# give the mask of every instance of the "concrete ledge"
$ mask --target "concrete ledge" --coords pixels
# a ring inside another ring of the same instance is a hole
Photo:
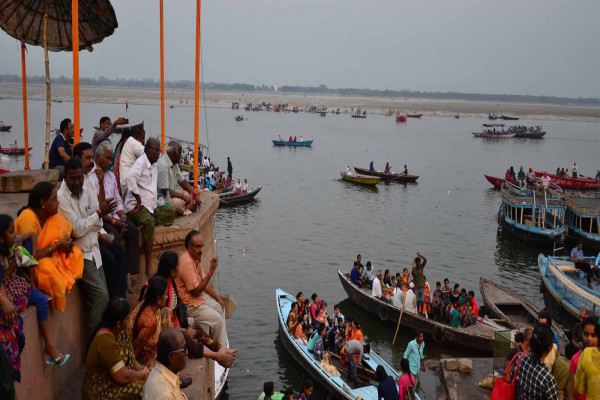
[[[10,193],[27,192],[31,190],[36,183],[46,181],[53,183],[58,183],[59,174],[58,170],[52,169],[46,170],[36,169],[34,170],[30,170],[14,171],[0,175],[0,193]]]
[[[62,388],[66,385],[74,374],[84,366],[83,353],[84,346],[82,342],[83,332],[83,318],[82,297],[76,283],[67,297],[65,311],[49,310],[49,325],[50,333],[60,351],[71,356],[69,362],[61,367],[45,364],[44,344],[39,331],[36,307],[29,307],[24,313],[20,314],[24,321],[24,331],[26,344],[21,355],[21,371],[22,381],[16,385],[18,399],[31,399],[50,400],[57,397]]]

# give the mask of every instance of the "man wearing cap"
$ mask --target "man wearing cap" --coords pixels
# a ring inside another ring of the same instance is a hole
[[[381,270],[377,270],[376,277],[373,281],[372,286],[372,296],[379,299],[384,301],[387,302],[387,299],[383,296],[381,286],[381,282],[383,274]]]
[[[415,284],[412,282],[409,283],[409,288],[406,292],[404,298],[405,307],[405,311],[411,312],[416,314],[417,312],[417,301],[416,296],[414,292]]]

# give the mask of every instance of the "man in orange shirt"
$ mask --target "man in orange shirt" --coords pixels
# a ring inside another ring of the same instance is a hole
[[[472,307],[471,314],[467,316],[468,324],[469,326],[474,324],[477,323],[478,317],[478,304],[474,297],[474,290],[473,292],[472,290],[468,292],[468,297],[471,301]]]
[[[203,272],[201,265],[202,250],[204,246],[201,234],[193,229],[185,238],[185,244],[186,250],[179,259],[179,274],[175,279],[179,300],[188,306],[188,317],[194,318],[194,322],[204,325],[210,333],[212,339],[224,345],[228,344],[225,322],[224,303],[222,299],[208,283],[217,267],[219,258],[215,256],[211,261],[209,274]]]

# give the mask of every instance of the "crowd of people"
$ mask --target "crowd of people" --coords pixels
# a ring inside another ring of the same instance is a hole
[[[109,138],[114,128],[124,122],[121,117],[112,124],[107,117],[103,117],[91,143],[83,142],[73,146],[70,142],[73,126],[69,119],[63,120],[50,152],[53,167],[59,168],[63,180],[56,186],[48,182],[38,182],[30,192],[27,203],[14,217],[0,214],[0,337],[3,375],[10,383],[21,380],[20,357],[25,345],[21,313],[30,305],[35,305],[48,365],[64,366],[71,357],[58,349],[48,330],[48,309],[65,310],[66,295],[77,280],[84,299],[84,343],[91,343],[86,362],[86,377],[83,390],[86,399],[122,398],[118,393],[130,393],[132,398],[141,398],[141,390],[158,360],[170,361],[171,353],[160,354],[161,330],[175,326],[179,334],[170,334],[167,342],[172,345],[180,334],[186,344],[184,351],[195,357],[209,356],[228,368],[234,363],[236,351],[228,349],[223,300],[208,283],[218,265],[218,258],[212,258],[209,273],[205,274],[201,267],[203,239],[198,231],[191,231],[185,239],[185,252],[179,257],[173,251],[162,254],[156,272],[151,263],[155,226],[172,224],[176,216],[196,211],[201,204],[200,196],[182,176],[179,166],[182,148],[177,141],[170,142],[161,157],[159,140],[151,138],[146,141],[143,125],[133,126],[114,151]],[[128,327],[125,322],[130,313],[129,303],[124,299],[138,284],[130,276],[138,273],[140,230],[145,258],[145,276],[151,277],[143,288],[139,305],[134,309]],[[161,375],[168,374],[163,367]]]
[[[444,279],[443,285],[438,281],[433,292],[423,270],[427,263],[427,258],[418,252],[412,263],[411,269],[404,268],[402,273],[398,272],[394,275],[389,269],[375,271],[371,262],[367,260],[366,267],[363,268],[361,254],[358,255],[350,274],[350,281],[360,287],[371,289],[371,295],[378,299],[391,304],[408,312],[449,324],[453,327],[465,327],[479,323],[479,309],[474,291],[463,288],[457,283],[452,288],[448,278]]]
[[[579,314],[580,322],[576,323],[571,330],[572,336],[571,341],[562,348],[557,334],[552,331],[552,318],[546,310],[541,311],[534,327],[528,327],[514,334],[514,345],[507,355],[506,359],[508,363],[506,371],[510,380],[516,378],[517,399],[542,399],[555,400],[561,398],[577,400],[582,399],[596,399],[600,394],[600,386],[598,380],[600,376],[600,352],[598,339],[600,335],[600,322],[597,316],[583,308]]]
[[[339,376],[339,370],[331,363],[332,357],[339,361],[339,365],[347,369],[346,377],[349,385],[354,388],[359,388],[358,369],[362,364],[362,360],[365,354],[370,352],[370,345],[366,343],[360,322],[356,319],[342,314],[339,305],[335,304],[331,315],[327,310],[328,304],[315,293],[311,294],[311,299],[306,299],[303,293],[299,292],[296,296],[296,300],[292,305],[287,318],[287,328],[290,333],[301,346],[306,346],[308,350],[321,365],[324,370],[331,375]],[[379,392],[384,400],[393,399],[405,399],[406,393],[414,390],[419,372],[425,370],[424,363],[424,347],[423,332],[418,332],[415,339],[408,344],[401,365],[402,375],[399,382],[400,388],[398,393],[393,377],[388,377],[383,366],[379,366],[375,372],[375,377],[379,384]]]

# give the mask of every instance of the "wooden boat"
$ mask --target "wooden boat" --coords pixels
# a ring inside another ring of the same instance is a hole
[[[327,113],[326,111],[321,111],[320,114],[320,116],[325,117]]]
[[[494,337],[495,331],[509,329],[508,325],[502,322],[480,317],[480,322],[465,328],[453,328],[449,325],[426,318],[405,310],[401,321],[402,327],[417,330],[421,330],[430,338],[439,343],[445,343],[445,345],[463,349],[468,348],[488,354],[492,354],[494,347]],[[338,270],[338,275],[344,289],[352,301],[365,310],[378,316],[381,320],[390,322],[390,326],[395,327],[401,312],[400,308],[371,296],[371,290],[358,287],[351,282],[348,275]]]
[[[406,122],[407,120],[407,114],[400,111],[397,111],[396,114],[396,122]]]
[[[254,200],[255,196],[259,193],[263,186],[261,186],[254,188],[250,189],[247,193],[241,194],[237,194],[234,192],[221,193],[218,195],[220,203],[225,206],[234,205],[250,202]]]
[[[409,118],[420,118],[424,115],[421,113],[417,114],[407,114],[406,116]]]
[[[537,131],[539,132],[521,133],[517,133],[515,134],[515,138],[537,139],[541,139],[547,133],[544,131]]]
[[[351,117],[354,118],[367,118],[366,111],[362,111],[361,113],[360,109],[356,109],[358,110],[353,114],[351,114]]]
[[[280,339],[284,347],[295,361],[299,365],[319,384],[329,392],[338,394],[343,399],[353,400],[358,398],[366,400],[379,400],[377,388],[378,384],[374,381],[376,366],[383,366],[387,374],[393,377],[395,382],[398,382],[401,373],[395,370],[377,354],[372,350],[364,356],[362,364],[357,367],[359,386],[353,390],[350,383],[346,377],[346,369],[339,364],[338,355],[332,355],[331,359],[332,363],[340,373],[340,376],[331,376],[316,359],[313,353],[309,352],[307,347],[297,342],[287,329],[287,318],[291,310],[292,304],[296,301],[295,297],[280,289],[276,289],[276,301]]]
[[[502,118],[504,120],[519,120],[519,117],[514,117],[503,115],[502,114],[500,118]]]
[[[384,181],[395,182],[400,182],[404,183],[415,182],[420,176],[414,175],[406,175],[401,173],[397,173],[387,174],[383,172],[379,171],[373,171],[373,172],[368,169],[353,167],[357,173],[364,175],[372,176],[376,176],[380,178]]]
[[[579,312],[582,307],[586,307],[587,310],[597,315],[600,314],[600,286],[594,285],[594,289],[589,289],[585,278],[579,269],[575,268],[574,263],[570,261],[570,257],[565,257],[545,256],[539,253],[538,260],[538,266],[542,282],[540,288],[542,291],[546,307],[551,313],[554,318],[565,326],[571,326],[579,321]],[[595,257],[586,257],[590,262],[594,262]]]
[[[235,121],[244,121],[244,119],[245,119],[243,115],[238,115],[235,117]]]
[[[343,171],[345,172],[340,172],[342,179],[351,182],[364,185],[369,185],[373,186],[380,182],[381,178],[380,177],[376,177],[365,175],[355,174],[357,175],[347,175],[347,172]]]
[[[502,319],[509,325],[511,329],[518,329],[535,326],[541,309],[517,293],[490,280],[480,277],[480,292],[489,314],[492,318]],[[563,327],[555,321],[552,322],[552,329],[559,337],[566,337]]]
[[[456,118],[454,119],[459,119],[460,117],[459,113],[458,115],[457,113],[454,117]]]
[[[482,124],[483,128],[481,132],[473,132],[474,137],[493,138],[510,138],[515,137],[516,133],[508,131],[504,131],[504,124]],[[500,130],[496,131],[496,128],[503,128]],[[492,130],[488,129],[487,130],[484,128],[492,128]]]
[[[583,241],[585,249],[591,249],[596,252],[600,251],[600,194],[585,194],[568,192],[565,194],[567,202],[567,208],[565,218],[565,222],[568,228],[568,236],[574,238],[579,241]]]
[[[590,178],[579,178],[559,177],[555,174],[546,174],[550,177],[552,182],[563,189],[567,190],[571,189],[575,190],[600,190],[600,181]],[[535,170],[536,177],[542,177],[543,173]]]
[[[275,146],[279,146],[300,147],[311,147],[313,142],[313,140],[301,141],[294,142],[278,140],[272,140],[273,145]]]
[[[25,153],[25,148],[21,147],[14,147],[10,146],[12,147],[0,148],[0,154],[4,154],[13,156],[24,155]],[[29,147],[29,151],[31,151],[33,147]]]
[[[520,187],[505,181],[501,189],[502,202],[498,214],[498,223],[504,229],[515,236],[525,241],[541,245],[551,245],[557,242],[565,233],[564,216],[566,209],[566,203],[563,192],[559,187],[552,185],[546,190],[540,191]]]
[[[12,127],[12,125],[0,125],[0,132],[6,132],[10,131],[10,130]]]
[[[484,177],[497,189],[500,189],[502,185],[503,185],[505,180],[501,178],[496,177],[485,174],[484,173]]]

